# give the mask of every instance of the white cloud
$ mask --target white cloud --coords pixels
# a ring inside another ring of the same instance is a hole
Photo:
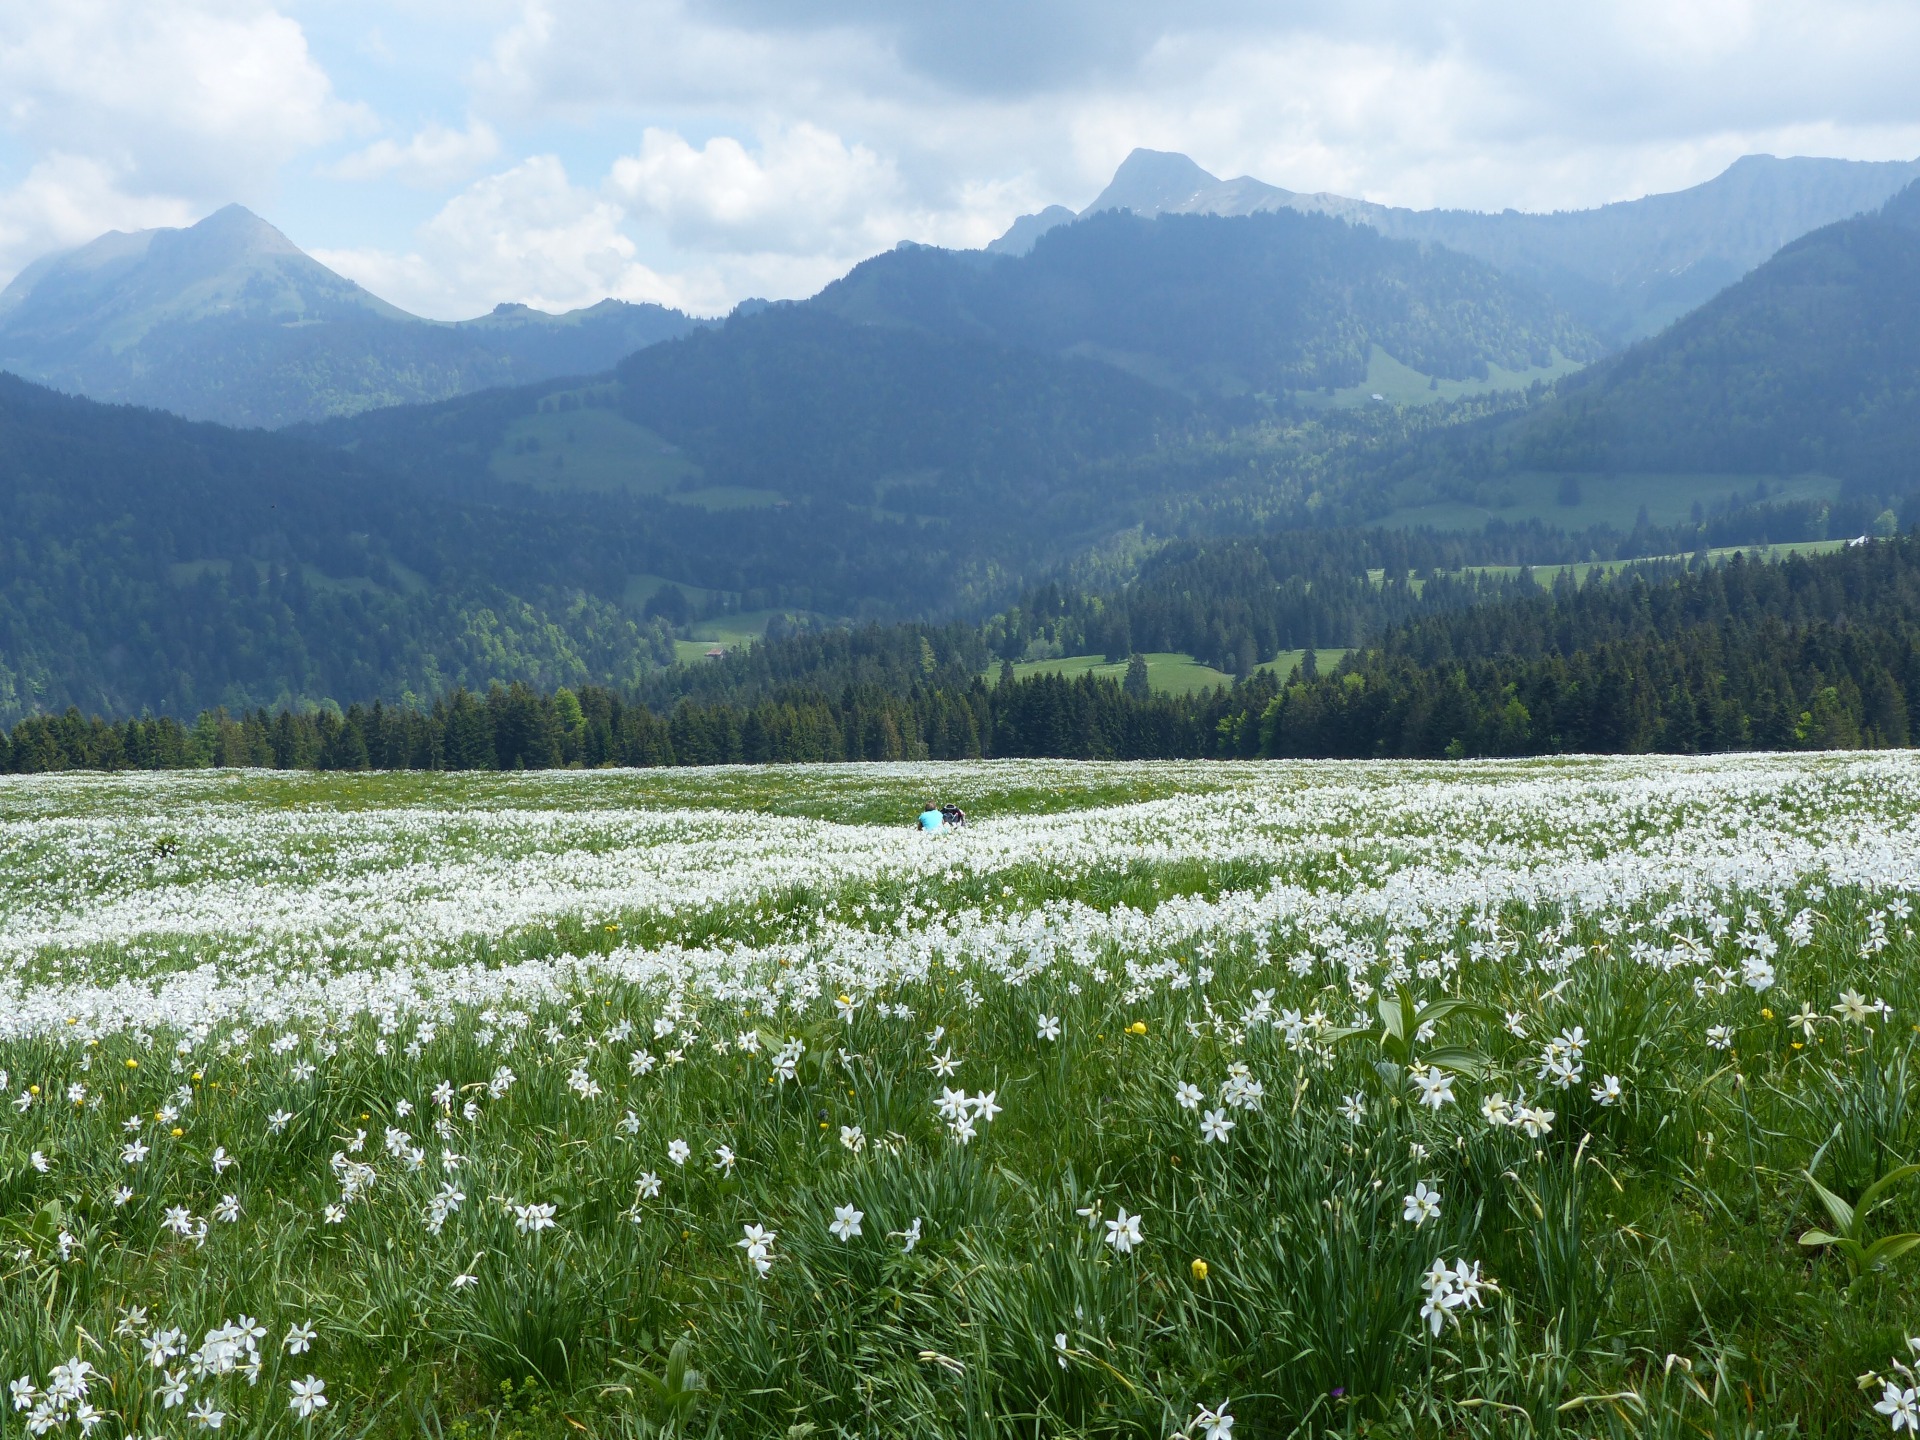
[[[132,229],[193,223],[201,212],[178,198],[128,193],[122,186],[123,177],[93,159],[54,153],[33,166],[18,186],[0,193],[0,273],[9,274],[44,254],[82,244],[111,229]]]
[[[327,166],[324,173],[341,180],[364,180],[391,177],[416,187],[431,188],[462,180],[499,155],[501,145],[494,129],[483,121],[472,120],[464,130],[455,130],[435,122],[425,126],[403,144],[386,137]]]
[[[235,0],[182,0],[160,5],[135,5],[103,0],[59,0],[58,4],[0,6],[0,123],[32,147],[90,156],[135,172],[146,189],[225,199],[242,187],[266,182],[284,161],[341,133],[358,116],[334,96],[329,79],[309,52],[302,27],[267,4]]]
[[[865,145],[848,146],[840,138],[811,124],[799,124],[774,131],[755,152],[731,136],[719,135],[697,149],[675,131],[647,128],[638,154],[617,159],[612,168],[609,187],[641,215],[657,221],[675,246],[710,246],[730,251],[805,253],[822,249],[842,251],[856,234],[860,243],[873,243],[877,212],[892,209],[900,186],[892,166]]]
[[[550,310],[569,309],[608,297],[660,300],[673,294],[672,287],[636,260],[636,245],[622,230],[622,210],[610,200],[572,185],[559,159],[541,155],[477,182],[448,202],[417,234],[418,247],[402,256],[371,249],[317,251],[315,257],[404,308],[439,318],[460,318],[499,301],[515,301]]]

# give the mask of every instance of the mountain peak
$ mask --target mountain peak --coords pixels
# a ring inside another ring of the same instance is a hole
[[[1115,171],[1110,183],[1081,214],[1090,214],[1125,207],[1143,215],[1168,210],[1180,210],[1192,204],[1201,194],[1222,184],[1219,179],[1183,154],[1136,147]]]

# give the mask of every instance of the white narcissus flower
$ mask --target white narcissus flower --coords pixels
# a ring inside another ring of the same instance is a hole
[[[1124,1207],[1119,1207],[1116,1219],[1106,1221],[1107,1243],[1118,1253],[1127,1254],[1144,1241],[1141,1217],[1129,1214]]]
[[[329,1403],[325,1393],[324,1381],[310,1374],[303,1380],[290,1381],[290,1407],[299,1418],[306,1420]]]
[[[1423,1182],[1418,1182],[1413,1192],[1404,1197],[1403,1220],[1410,1222],[1417,1228],[1423,1226],[1427,1221],[1438,1217],[1441,1211],[1441,1195],[1437,1188],[1430,1188]]]
[[[829,1227],[830,1231],[843,1243],[847,1242],[861,1234],[864,1213],[850,1204],[835,1207],[834,1218]]]

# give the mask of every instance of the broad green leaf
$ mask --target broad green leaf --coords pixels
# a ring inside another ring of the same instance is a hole
[[[1834,1222],[1837,1230],[1843,1235],[1851,1237],[1857,1234],[1856,1209],[1836,1194],[1828,1189],[1809,1173],[1807,1179]]]
[[[1920,1172],[1920,1164],[1909,1164],[1894,1169],[1866,1188],[1862,1194],[1856,1208],[1857,1213],[1863,1216],[1872,1210],[1889,1189],[1903,1179]]]

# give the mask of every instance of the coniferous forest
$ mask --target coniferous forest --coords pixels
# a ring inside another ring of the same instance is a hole
[[[489,769],[1037,756],[1095,759],[1242,757],[1413,758],[1907,746],[1920,693],[1920,539],[1903,538],[1785,562],[1660,567],[1442,609],[1404,620],[1324,671],[1310,658],[1284,680],[1259,670],[1228,686],[1186,697],[1150,693],[1139,665],[1123,681],[993,672],[987,634],[962,627],[894,626],[789,637],[637,695],[593,685],[542,692],[523,684],[451,692],[428,705],[353,705],[345,711],[205,711],[190,722],[164,716],[111,721],[69,712],[20,721],[0,745],[0,767],[12,771],[198,767]]]

